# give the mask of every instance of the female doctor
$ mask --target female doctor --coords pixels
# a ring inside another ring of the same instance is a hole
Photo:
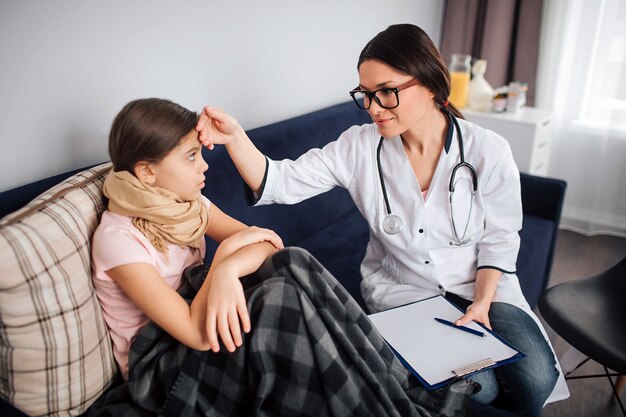
[[[473,319],[493,329],[526,355],[524,359],[471,377],[483,387],[475,398],[487,403],[497,397],[496,405],[514,412],[539,416],[546,399],[555,400],[569,395],[563,380],[554,388],[560,374],[556,359],[543,329],[523,296],[515,272],[522,218],[519,174],[507,142],[497,134],[465,121],[458,110],[447,101],[450,91],[448,71],[435,46],[426,33],[414,24],[392,25],[372,39],[361,52],[358,63],[359,85],[350,92],[357,106],[368,111],[374,123],[350,128],[322,149],[312,149],[296,160],[272,161],[259,152],[235,120],[221,110],[207,107],[198,124],[201,140],[211,149],[215,143],[224,144],[243,178],[258,197],[257,204],[278,203],[293,204],[339,186],[346,188],[370,226],[370,240],[361,268],[363,278],[361,288],[367,306],[373,311],[380,311],[437,294],[444,295],[467,311],[455,323],[460,326]]]

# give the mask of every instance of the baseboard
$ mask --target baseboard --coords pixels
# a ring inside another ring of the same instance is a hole
[[[604,213],[600,213],[587,209],[580,208],[564,207],[560,224],[560,228],[577,232],[587,236],[598,235],[609,235],[626,238],[626,216]]]

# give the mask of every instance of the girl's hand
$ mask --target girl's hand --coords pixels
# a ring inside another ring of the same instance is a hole
[[[479,302],[475,302],[467,307],[465,315],[461,317],[454,322],[455,325],[460,326],[464,325],[472,320],[481,323],[487,327],[487,328],[491,329],[488,313],[489,313],[489,304]]]
[[[231,141],[242,128],[237,121],[237,120],[222,110],[217,108],[207,106],[203,110],[199,117],[195,130],[199,132],[198,138],[201,143],[209,149],[213,149],[215,144],[225,144]]]
[[[272,244],[277,249],[282,249],[284,246],[282,239],[273,231],[269,229],[261,228],[254,226],[250,226],[232,235],[223,242],[231,246],[231,250],[236,251],[246,246],[257,243],[268,242]]]
[[[217,267],[211,276],[206,305],[207,310],[206,323],[207,338],[213,352],[218,352],[219,348],[218,334],[229,353],[233,351],[243,343],[241,328],[248,334],[251,327],[250,320],[243,289],[238,276],[229,265],[227,260]]]

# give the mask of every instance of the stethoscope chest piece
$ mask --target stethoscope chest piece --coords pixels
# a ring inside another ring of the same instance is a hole
[[[381,136],[377,149],[377,164],[379,175],[382,192],[384,198],[385,206],[387,214],[383,221],[383,229],[385,233],[392,235],[399,233],[402,229],[403,225],[402,219],[398,216],[394,214],[392,214],[387,194],[382,171],[380,160],[380,153],[384,138]]]
[[[447,113],[450,120],[450,126],[448,136],[450,139],[454,129],[456,129],[459,148],[460,162],[452,169],[449,186],[450,200],[450,214],[454,238],[449,244],[459,246],[464,245],[472,240],[468,235],[468,230],[471,219],[473,206],[475,201],[478,183],[476,171],[470,163],[466,162],[464,157],[463,140],[460,127],[455,117],[448,111]],[[459,237],[459,231],[456,226],[455,217],[453,211],[453,197],[455,189],[456,172],[461,169],[467,169],[471,175],[471,198],[466,223],[461,235]],[[392,214],[391,208],[386,190],[381,164],[381,160],[380,155],[384,137],[381,136],[376,153],[376,159],[381,188],[387,214],[383,222],[383,228],[384,232],[391,235],[399,233],[402,229],[403,225],[402,219],[399,216]]]
[[[388,234],[395,234],[399,233],[402,229],[403,223],[400,217],[396,215],[392,214],[388,214],[385,218],[383,222],[383,230]]]

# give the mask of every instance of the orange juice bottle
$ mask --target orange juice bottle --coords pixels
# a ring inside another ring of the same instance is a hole
[[[449,99],[450,102],[460,109],[466,107],[468,103],[468,94],[470,78],[470,64],[471,56],[463,54],[452,54],[452,60],[450,64],[449,69],[451,80],[451,89]]]

